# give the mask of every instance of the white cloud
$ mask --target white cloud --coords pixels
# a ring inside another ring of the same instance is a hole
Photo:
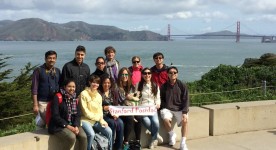
[[[154,30],[162,27],[169,23],[182,24],[188,21],[192,28],[198,28],[200,23],[207,23],[214,28],[214,23],[222,22],[231,24],[237,20],[244,21],[249,21],[257,24],[261,21],[268,22],[276,22],[276,1],[274,0],[193,0],[112,0],[32,0],[0,0],[0,20],[18,20],[24,18],[40,18],[51,22],[64,23],[70,21],[82,21],[93,24],[100,24],[116,26],[120,28],[135,30]],[[202,25],[197,29],[197,33],[202,29]]]
[[[248,21],[253,22],[256,21],[265,21],[272,22],[276,22],[276,15],[261,15],[263,16],[254,17],[250,17],[245,20]]]
[[[0,3],[0,7],[3,11],[3,9],[8,10],[26,9],[29,9],[34,7],[33,3],[31,2],[34,0],[25,0],[23,1],[19,0],[1,0]]]
[[[148,30],[150,29],[148,25],[140,25],[137,27],[130,27],[129,30],[134,31]]]
[[[191,18],[192,17],[192,13],[188,11],[186,12],[178,12],[174,14],[169,14],[165,15],[165,18],[170,19],[184,19]]]
[[[239,5],[241,11],[247,13],[254,13],[267,14],[271,14],[276,13],[276,1],[270,0],[244,0],[240,2]]]

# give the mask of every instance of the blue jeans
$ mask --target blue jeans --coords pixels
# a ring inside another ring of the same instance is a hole
[[[158,113],[153,114],[155,115],[149,116],[144,116],[142,117],[142,121],[145,127],[151,132],[152,140],[156,140],[157,138],[157,137],[159,130],[159,124]]]
[[[120,119],[122,118],[117,118],[117,120],[115,120],[112,118],[108,116],[104,116],[104,120],[108,123],[108,125],[112,130],[112,139],[113,139],[112,141],[115,141],[114,145],[114,149],[118,150],[122,150],[123,140],[124,128],[124,124],[122,120]],[[114,140],[115,134],[116,132],[116,139]]]
[[[87,150],[91,150],[93,148],[91,148],[94,141],[95,133],[95,132],[97,133],[101,132],[102,134],[108,138],[108,140],[109,150],[112,150],[112,142],[113,144],[112,135],[112,131],[110,127],[104,127],[106,128],[102,127],[102,125],[98,122],[97,122],[92,126],[89,122],[83,121],[82,122],[82,126],[87,136]]]

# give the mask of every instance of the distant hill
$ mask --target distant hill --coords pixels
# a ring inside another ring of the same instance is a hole
[[[0,21],[0,27],[2,27],[10,24],[14,22],[15,21],[7,20],[4,20]]]
[[[201,34],[194,36],[186,38],[188,39],[234,39],[236,38],[236,34],[237,33],[233,32],[227,30],[223,30],[223,31],[214,32],[210,32],[202,34]],[[241,35],[242,38],[245,38],[252,39],[257,37],[242,37],[242,36],[247,35],[249,34],[242,34],[241,32],[240,36]]]
[[[0,40],[3,41],[68,41],[81,40],[85,41],[102,40],[125,41],[163,41],[167,39],[166,36],[161,35],[150,31],[131,31],[125,30],[112,26],[98,25],[94,25],[79,21],[70,22],[63,24],[54,23],[45,21],[41,19],[35,18],[30,18],[26,19],[22,19],[17,21],[13,21],[7,20],[0,21]]]

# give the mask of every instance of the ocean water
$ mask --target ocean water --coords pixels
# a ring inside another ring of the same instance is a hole
[[[32,65],[43,64],[44,62],[44,55],[47,50],[57,50],[58,56],[56,66],[61,69],[66,62],[71,61],[74,57],[75,48],[79,45],[82,45],[86,47],[87,51],[85,61],[90,67],[92,73],[95,69],[95,59],[99,56],[104,56],[104,48],[108,46],[113,46],[116,50],[116,59],[119,60],[121,67],[127,67],[131,65],[131,58],[136,55],[141,57],[143,67],[151,67],[155,64],[152,57],[155,52],[161,52],[165,55],[164,63],[167,65],[175,65],[179,70],[179,79],[188,82],[198,80],[200,79],[202,75],[221,64],[237,66],[242,65],[245,58],[258,58],[265,53],[276,53],[276,43],[261,43],[260,40],[247,40],[241,39],[241,43],[235,43],[235,40],[223,39],[220,40],[216,39],[208,40],[204,39],[200,40],[191,40],[165,41],[67,41],[47,42],[25,41],[0,41],[0,54],[13,57],[6,62],[10,65],[6,68],[14,69],[12,76],[19,74],[21,69],[30,61]]]

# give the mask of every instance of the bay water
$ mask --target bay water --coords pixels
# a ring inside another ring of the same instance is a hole
[[[120,67],[129,67],[131,65],[131,60],[132,56],[140,56],[142,60],[142,65],[145,67],[151,67],[155,64],[152,57],[155,52],[161,52],[165,55],[164,63],[167,65],[175,65],[179,70],[179,78],[184,81],[189,82],[199,80],[202,75],[221,64],[239,66],[243,64],[245,58],[258,58],[265,53],[276,53],[276,43],[261,43],[260,40],[251,40],[241,39],[241,43],[235,43],[235,40],[223,39],[214,39],[210,40],[204,39],[191,39],[187,40],[167,41],[57,41],[53,42],[23,41],[0,41],[0,54],[13,57],[6,62],[10,65],[5,68],[14,69],[12,76],[18,75],[23,67],[29,62],[33,65],[40,65],[44,63],[44,55],[47,50],[55,50],[58,54],[56,66],[61,69],[66,62],[71,61],[74,57],[75,48],[79,45],[85,46],[87,50],[87,54],[84,61],[89,65],[92,73],[95,69],[95,59],[99,56],[104,56],[104,49],[108,46],[113,46],[116,50],[116,58],[120,63]]]

